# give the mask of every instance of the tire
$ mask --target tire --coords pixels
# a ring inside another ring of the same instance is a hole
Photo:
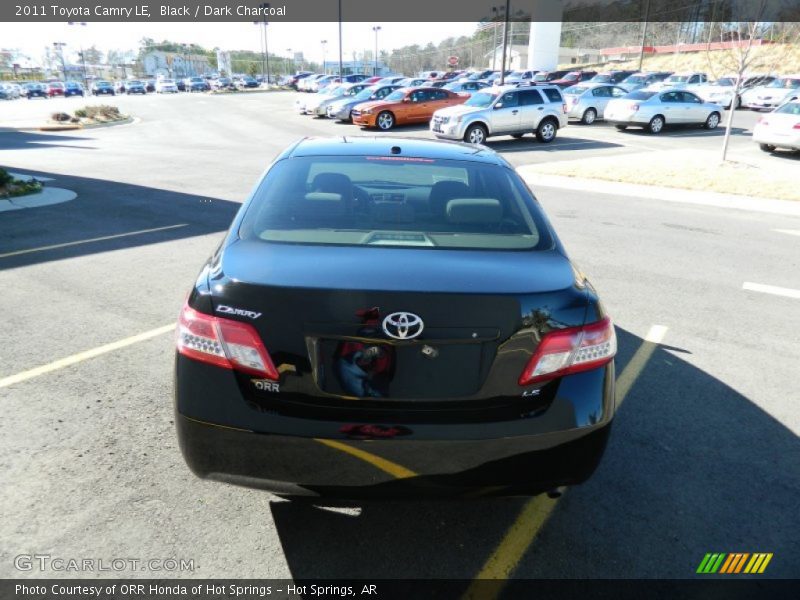
[[[597,111],[593,108],[588,108],[583,114],[580,122],[585,125],[590,125],[596,121],[597,117]]]
[[[660,133],[663,129],[665,122],[664,117],[660,115],[655,115],[650,121],[647,126],[648,132],[652,134],[656,134]]]
[[[776,147],[772,145],[768,144],[759,144],[759,147],[762,151],[770,153],[774,151]]]
[[[710,130],[716,129],[720,122],[720,115],[716,112],[712,112],[708,117],[704,124],[704,128]]]
[[[395,123],[395,118],[393,114],[389,111],[384,111],[379,113],[377,117],[375,122],[377,127],[381,130],[386,131],[390,130],[394,127]]]
[[[468,127],[463,138],[465,142],[473,144],[481,144],[485,143],[488,134],[486,128],[480,124],[473,124]]]
[[[536,130],[536,136],[538,141],[542,143],[550,143],[556,138],[558,126],[554,119],[551,118],[547,118],[542,120]]]

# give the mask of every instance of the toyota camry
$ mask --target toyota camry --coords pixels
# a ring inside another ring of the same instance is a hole
[[[175,378],[176,427],[185,462],[200,477],[263,489],[287,496],[385,497],[537,494],[585,481],[597,467],[605,448],[615,408],[614,381],[615,331],[593,286],[569,258],[533,193],[505,160],[486,147],[451,142],[385,137],[339,137],[331,139],[303,139],[274,159],[235,218],[226,237],[201,270],[180,313],[176,337]]]

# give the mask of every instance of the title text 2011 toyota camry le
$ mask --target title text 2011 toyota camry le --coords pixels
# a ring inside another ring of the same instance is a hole
[[[457,143],[397,138],[303,139],[276,158],[236,217],[227,236],[200,273],[179,318],[175,375],[176,424],[183,454],[190,468],[201,477],[266,489],[282,495],[336,496],[344,498],[479,494],[528,495],[582,482],[593,473],[604,451],[614,411],[615,330],[593,287],[570,261],[536,199],[509,164],[488,148]]]

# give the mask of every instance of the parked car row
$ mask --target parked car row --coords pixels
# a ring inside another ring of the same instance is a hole
[[[508,72],[504,86],[490,84],[501,75],[497,71],[424,73],[418,78],[358,76],[358,83],[342,83],[337,76],[305,73],[296,75],[296,87],[317,93],[298,97],[295,105],[298,112],[352,123],[362,127],[388,131],[400,124],[427,123],[436,137],[480,144],[491,136],[510,135],[518,138],[530,132],[541,142],[550,142],[571,119],[587,126],[604,119],[620,130],[638,126],[655,135],[670,125],[697,125],[711,130],[719,126],[724,109],[732,106],[736,79],[728,76],[711,83],[703,72],[638,72],[615,70],[599,73],[591,71]],[[744,79],[740,87],[742,99],[751,94],[767,108],[767,100],[782,105],[797,97],[800,78],[753,75]],[[767,149],[781,146],[765,142]],[[756,104],[749,100],[740,104],[750,106]]]

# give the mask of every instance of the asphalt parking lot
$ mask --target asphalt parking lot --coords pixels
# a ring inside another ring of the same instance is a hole
[[[63,557],[193,559],[194,571],[168,575],[197,577],[390,578],[472,578],[483,576],[563,578],[691,578],[705,552],[770,552],[775,554],[764,577],[800,576],[797,500],[800,490],[800,393],[797,382],[800,299],[743,289],[746,282],[800,291],[800,218],[533,186],[571,255],[597,286],[618,328],[618,412],[607,454],[593,479],[558,499],[487,499],[458,502],[383,502],[340,507],[298,505],[261,492],[196,479],[185,466],[175,441],[171,400],[172,336],[168,331],[200,266],[217,245],[239,205],[273,156],[301,136],[361,134],[355,127],[295,114],[293,92],[103,98],[138,119],[129,125],[61,133],[0,131],[0,164],[13,171],[54,178],[50,185],[76,190],[77,200],[49,207],[0,213],[0,281],[6,326],[0,350],[0,478],[4,488],[0,500],[0,577],[88,576],[92,573],[18,571],[13,557],[37,553]],[[641,152],[717,146],[723,130],[680,129],[656,136],[601,125],[570,125],[552,145],[501,137],[488,143],[515,164]],[[3,103],[11,121],[83,104],[80,99]],[[748,136],[758,115],[737,111],[731,153],[749,157],[759,152]],[[430,137],[426,127],[408,127],[394,134]],[[148,572],[122,571],[115,576],[152,576]]]

